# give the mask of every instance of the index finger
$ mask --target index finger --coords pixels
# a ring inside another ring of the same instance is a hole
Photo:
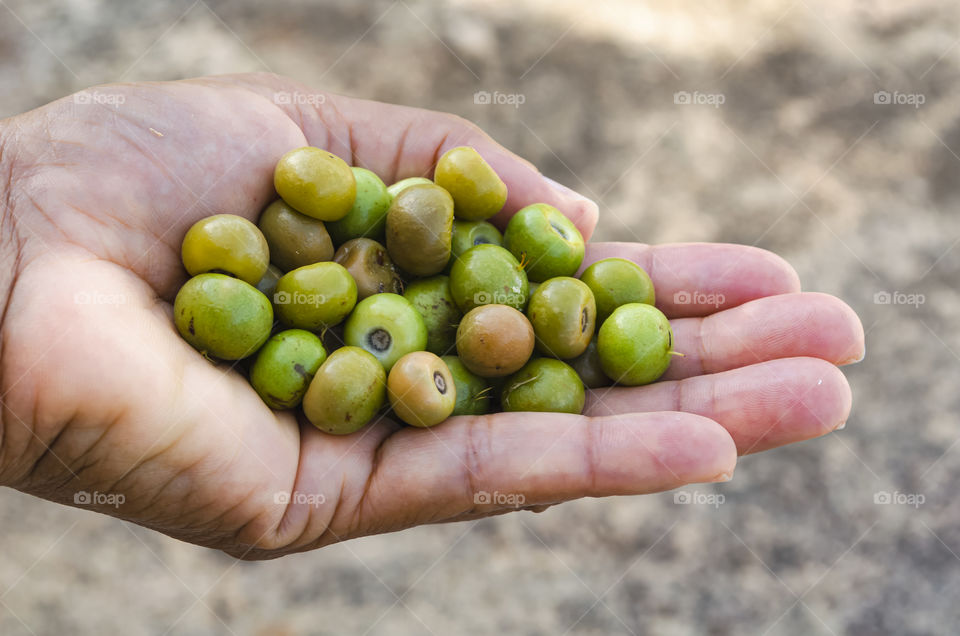
[[[546,203],[554,206],[572,220],[587,240],[592,234],[598,220],[598,208],[596,203],[554,182],[543,175],[529,162],[506,149],[475,125],[460,117],[445,113],[323,93],[323,98],[306,105],[275,102],[302,130],[309,144],[324,148],[354,165],[369,168],[388,183],[412,176],[432,178],[436,162],[447,150],[459,146],[472,146],[490,164],[507,186],[508,198],[503,210],[492,220],[502,227],[517,210],[533,203]],[[277,91],[306,92],[311,90],[292,80],[271,74],[227,76],[226,81],[242,85],[272,99]]]

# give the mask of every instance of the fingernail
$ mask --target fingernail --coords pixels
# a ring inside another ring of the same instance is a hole
[[[584,196],[569,188],[550,178],[545,176],[544,178],[554,190],[566,198],[584,200],[596,206],[596,203]]]
[[[846,421],[842,421],[837,427],[836,426],[834,430],[843,430],[846,426]]]
[[[733,477],[732,473],[723,472],[714,477],[711,482],[715,483],[722,482],[727,482],[731,481]]]
[[[854,358],[848,359],[840,363],[840,366],[855,364],[861,362],[865,357],[865,348],[864,348],[858,358]]]

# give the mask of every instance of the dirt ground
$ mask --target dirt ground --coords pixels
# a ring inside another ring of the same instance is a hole
[[[470,0],[335,1],[207,1],[1,0],[0,5],[0,117],[26,110],[92,84],[252,70],[273,70],[337,92],[455,112],[475,121],[552,177],[599,200],[603,214],[596,240],[630,237],[644,242],[725,240],[776,250],[798,268],[806,288],[840,295],[860,313],[867,331],[867,360],[847,370],[856,401],[847,428],[824,438],[742,459],[732,483],[682,489],[690,498],[723,495],[718,506],[675,504],[675,494],[574,502],[535,516],[529,513],[374,537],[268,563],[245,563],[95,514],[49,504],[6,489],[0,493],[0,634],[68,634],[694,634],[948,634],[960,621],[960,504],[953,501],[960,478],[960,334],[960,248],[960,43],[956,5],[944,0],[831,2],[827,0],[626,1]],[[475,92],[524,96],[522,105],[475,103]]]

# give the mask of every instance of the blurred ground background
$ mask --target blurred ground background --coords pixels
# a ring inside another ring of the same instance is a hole
[[[455,112],[474,120],[554,178],[602,201],[598,240],[631,236],[646,242],[704,240],[754,244],[779,252],[799,269],[806,289],[839,294],[860,313],[868,332],[866,361],[848,370],[856,402],[847,428],[822,439],[742,459],[733,483],[684,489],[689,495],[723,494],[723,505],[676,505],[673,494],[575,502],[538,515],[523,513],[477,523],[416,529],[267,563],[243,563],[98,515],[45,503],[11,491],[0,492],[0,633],[5,634],[696,634],[947,634],[960,622],[960,538],[959,360],[960,190],[960,16],[947,0],[831,2],[827,0],[617,1],[530,0],[388,1],[207,1],[0,0],[0,118],[31,108],[95,83],[270,69],[337,92]],[[474,92],[524,95],[522,106],[475,104]],[[923,495],[922,506],[874,503],[881,492]],[[674,103],[677,91],[688,91],[693,102],[724,96],[722,105]],[[923,303],[907,304],[896,294],[922,294]]]

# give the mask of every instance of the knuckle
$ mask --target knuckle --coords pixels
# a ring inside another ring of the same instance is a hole
[[[603,462],[602,452],[604,440],[604,425],[587,425],[583,426],[584,434],[584,469],[585,485],[591,493],[597,493],[600,473]]]
[[[456,114],[450,113],[445,113],[445,117],[450,125],[453,129],[463,133],[480,135],[486,137],[486,133],[474,122]]]
[[[463,479],[464,499],[468,504],[468,509],[473,512],[476,508],[475,494],[483,489],[485,468],[493,456],[491,441],[492,437],[489,418],[472,416],[465,428],[465,443],[461,445],[463,449]]]

